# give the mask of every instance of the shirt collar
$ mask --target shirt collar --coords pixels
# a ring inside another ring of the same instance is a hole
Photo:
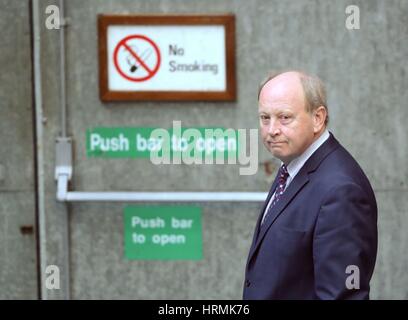
[[[325,130],[319,138],[315,141],[298,157],[294,159],[287,165],[287,169],[290,177],[293,179],[303,166],[305,163],[312,155],[330,136],[330,135],[327,129],[325,129]]]

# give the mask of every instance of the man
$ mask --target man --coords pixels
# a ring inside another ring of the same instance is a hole
[[[270,190],[257,223],[247,262],[243,295],[245,299],[369,299],[369,284],[375,264],[377,248],[377,206],[373,191],[367,178],[358,164],[327,129],[328,111],[324,87],[318,78],[300,72],[292,71],[273,76],[261,85],[258,98],[261,136],[267,149],[282,162],[277,176]]]

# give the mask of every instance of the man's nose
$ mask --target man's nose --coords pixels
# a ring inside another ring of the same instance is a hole
[[[271,120],[268,129],[268,134],[272,136],[275,136],[280,134],[280,125],[279,121],[272,119]]]

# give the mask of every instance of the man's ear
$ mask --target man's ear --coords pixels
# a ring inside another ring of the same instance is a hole
[[[316,133],[322,130],[323,126],[325,125],[325,121],[327,116],[327,111],[325,107],[323,106],[319,106],[313,113],[313,121],[314,133]]]

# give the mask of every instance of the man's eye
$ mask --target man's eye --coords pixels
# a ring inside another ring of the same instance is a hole
[[[270,118],[268,116],[262,115],[260,116],[261,120],[267,120]]]

